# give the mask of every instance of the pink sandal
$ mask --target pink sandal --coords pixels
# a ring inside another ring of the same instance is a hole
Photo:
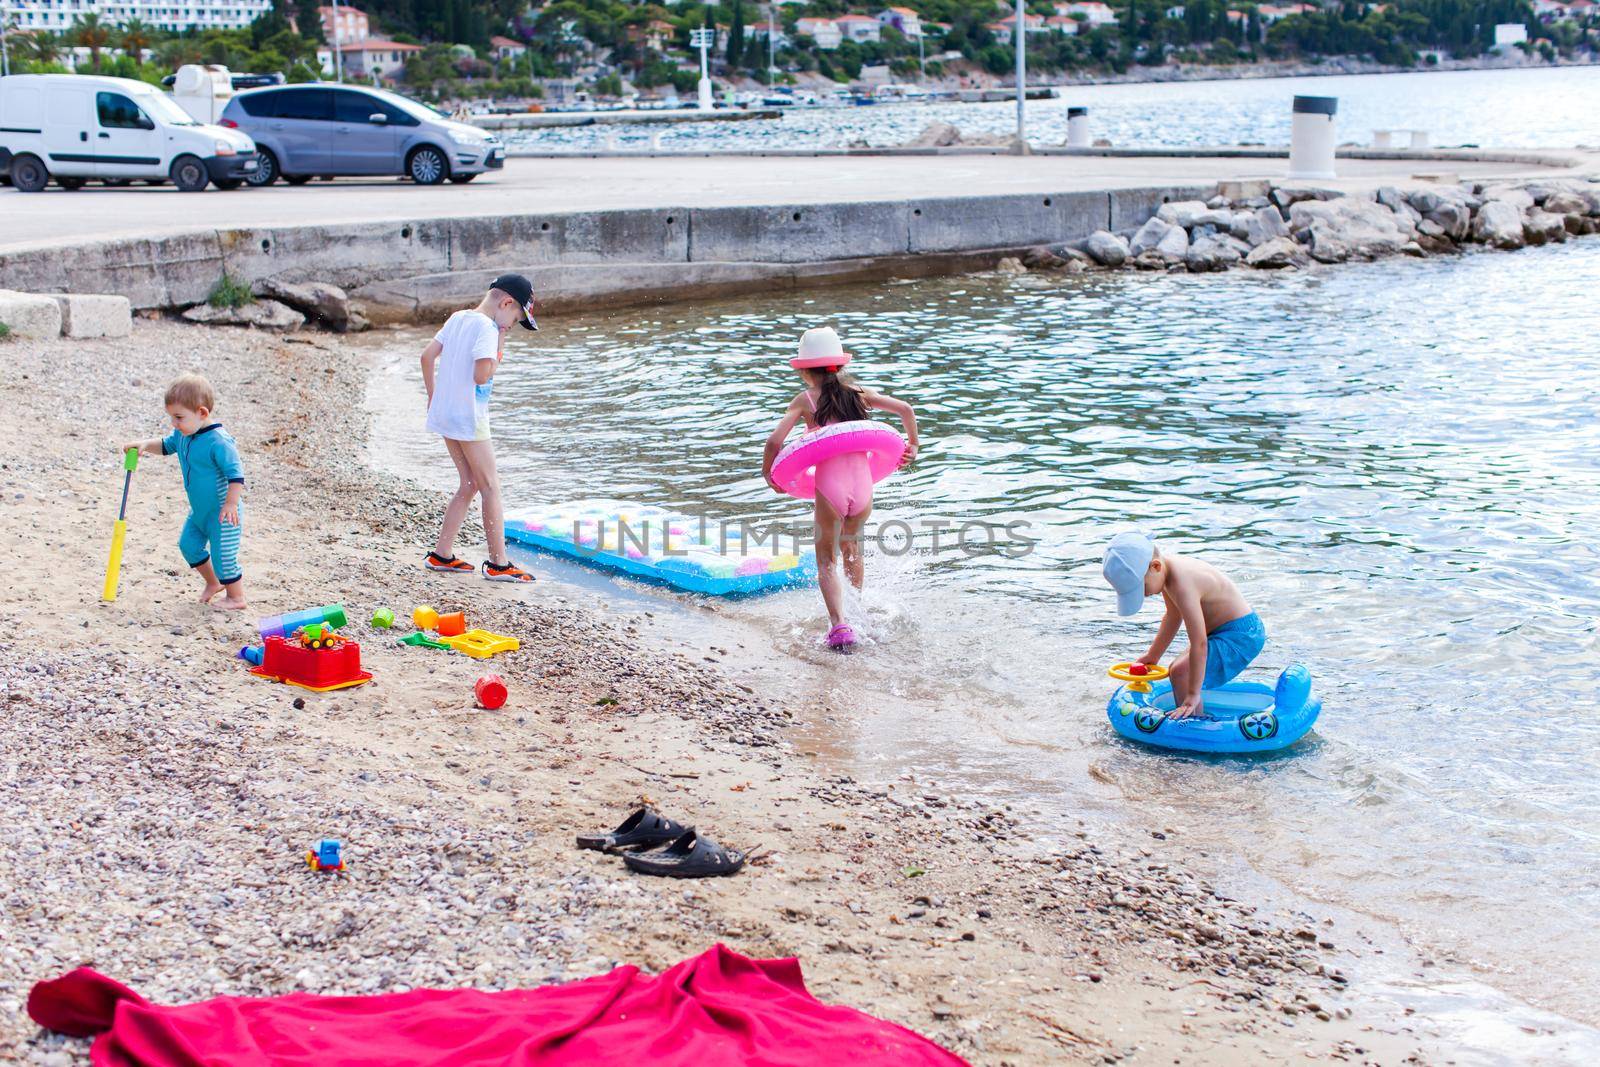
[[[846,623],[841,623],[831,628],[827,635],[826,642],[829,648],[837,650],[848,649],[856,644],[856,637],[850,625]]]

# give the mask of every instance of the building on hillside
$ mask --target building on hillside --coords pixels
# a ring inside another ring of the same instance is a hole
[[[70,29],[74,22],[91,13],[106,23],[119,26],[135,19],[156,29],[177,32],[192,29],[242,29],[272,9],[272,0],[192,0],[181,6],[155,0],[4,0],[3,7],[15,28],[22,31],[43,30],[59,33]]]
[[[366,13],[356,8],[341,4],[337,8],[331,5],[317,7],[324,39],[331,44],[336,40],[341,44],[362,40],[371,36],[370,20]]]
[[[1045,25],[1048,31],[1068,36],[1075,36],[1080,33],[1082,24],[1077,20],[1067,16],[1056,15],[1045,18]]]
[[[1164,13],[1166,18],[1176,21],[1181,20],[1186,16],[1186,5],[1174,5],[1166,9]]]
[[[343,72],[346,77],[377,79],[393,79],[401,73],[406,59],[423,50],[421,46],[401,43],[386,39],[370,38],[341,44],[340,51]],[[319,48],[319,57],[328,57],[324,62],[325,69],[332,69],[332,48]]]
[[[988,28],[998,37],[1002,39],[1015,39],[1015,16],[1014,14],[989,24]],[[1031,14],[1025,16],[1023,30],[1024,34],[1038,34],[1048,32],[1045,20],[1042,16]]]
[[[796,32],[801,35],[811,37],[819,50],[836,50],[844,38],[842,31],[833,19],[810,17],[805,17],[796,21]]]
[[[1090,2],[1075,2],[1055,5],[1056,14],[1069,17],[1077,15],[1092,28],[1116,23],[1117,16],[1107,3],[1090,0]]]
[[[923,36],[923,30],[919,14],[910,8],[902,7],[890,7],[877,13],[876,18],[880,24],[893,27],[908,39],[917,40]]]
[[[1270,25],[1287,17],[1298,14],[1312,14],[1321,10],[1312,4],[1296,3],[1287,5],[1265,4],[1260,5],[1257,10],[1260,21],[1263,26]]]
[[[878,20],[867,16],[850,14],[836,18],[834,22],[845,39],[860,42],[879,42],[881,38],[881,25]]]
[[[1494,26],[1494,44],[1492,50],[1497,53],[1502,53],[1512,50],[1516,44],[1528,42],[1526,26],[1520,23],[1507,23]]]
[[[1546,22],[1558,21],[1567,18],[1569,14],[1568,4],[1562,0],[1532,0],[1531,6],[1536,16]]]
[[[1244,11],[1236,9],[1229,9],[1224,13],[1230,24],[1237,24],[1244,23],[1247,19],[1247,15]]]
[[[503,62],[510,61],[514,62],[524,57],[527,52],[527,45],[523,42],[502,36],[496,35],[490,37],[490,54],[496,61]]]

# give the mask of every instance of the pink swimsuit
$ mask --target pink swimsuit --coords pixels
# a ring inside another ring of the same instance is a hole
[[[839,515],[846,518],[864,514],[871,509],[874,484],[866,453],[853,452],[834,456],[817,465],[815,472],[816,494],[826,499]],[[815,423],[816,403],[809,390],[804,393],[813,412],[808,428],[812,430],[822,428]]]

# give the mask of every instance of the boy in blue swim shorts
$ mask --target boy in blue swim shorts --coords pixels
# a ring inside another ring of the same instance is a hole
[[[1209,564],[1170,552],[1164,555],[1147,535],[1130,532],[1115,536],[1104,554],[1103,575],[1117,593],[1119,615],[1134,615],[1146,597],[1161,594],[1166,609],[1150,649],[1135,662],[1156,665],[1182,626],[1190,647],[1170,665],[1169,676],[1177,706],[1169,717],[1179,719],[1203,715],[1203,689],[1220,687],[1238,676],[1264,649],[1266,629],[1232,581]]]
[[[232,436],[210,417],[216,405],[215,391],[205,377],[188,373],[175,380],[168,389],[164,401],[174,430],[165,438],[128,443],[121,450],[136,449],[142,453],[178,456],[190,511],[179,538],[179,548],[185,560],[206,582],[199,601],[224,610],[243,610],[246,606],[238,557],[241,529],[240,502],[245,484],[239,453]],[[222,599],[215,600],[218,593],[226,593]]]

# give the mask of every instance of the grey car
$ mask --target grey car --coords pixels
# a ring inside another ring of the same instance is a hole
[[[466,183],[483,172],[504,167],[505,149],[497,138],[476,127],[448,119],[426,106],[380,89],[324,84],[304,84],[251,90],[234,96],[224,110],[219,124],[249,133],[259,147],[259,169],[248,180],[255,185],[268,185],[280,178],[297,185],[318,176],[407,175],[419,184]]]

